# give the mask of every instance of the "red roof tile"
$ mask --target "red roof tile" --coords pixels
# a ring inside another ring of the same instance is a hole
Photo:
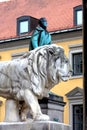
[[[48,22],[48,29],[49,31],[53,31],[62,29],[69,28],[73,27],[73,7],[75,7],[82,4],[82,0],[10,0],[12,1],[4,2],[0,3],[0,39],[13,37],[16,36],[16,18],[21,17],[19,16],[28,15],[37,18],[43,17],[43,16],[47,18]]]

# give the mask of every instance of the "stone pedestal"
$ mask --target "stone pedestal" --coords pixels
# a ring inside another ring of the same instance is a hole
[[[61,123],[50,121],[37,121],[39,122],[35,121],[36,122],[25,122],[11,123],[4,123],[6,122],[0,123],[0,130],[71,130],[71,126],[69,125],[63,124],[65,123]]]
[[[49,93],[49,98],[44,98],[41,100],[39,100],[39,101],[41,108],[43,114],[45,114],[49,115],[51,121],[55,121],[63,123],[64,121],[64,107],[66,103],[63,101],[63,97],[61,96],[56,95],[53,93]]]
[[[13,122],[15,122],[20,121],[19,112],[16,101],[14,100],[8,99],[10,100],[6,100],[5,109],[5,117],[4,121]]]

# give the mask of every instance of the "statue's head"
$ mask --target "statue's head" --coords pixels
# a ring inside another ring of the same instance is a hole
[[[43,17],[39,19],[39,24],[42,28],[46,29],[47,25],[47,21],[45,17]]]

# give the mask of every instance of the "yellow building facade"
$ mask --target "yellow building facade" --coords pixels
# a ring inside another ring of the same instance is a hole
[[[69,116],[69,101],[65,95],[69,92],[76,88],[78,86],[82,88],[83,88],[83,79],[82,74],[81,76],[73,77],[71,77],[69,81],[65,82],[62,82],[55,86],[51,91],[55,93],[64,97],[64,102],[66,102],[66,104],[64,108],[64,122],[69,124],[70,123]],[[82,39],[79,39],[75,40],[69,41],[57,43],[57,45],[59,45],[63,47],[65,51],[65,53],[69,59],[70,56],[70,53],[69,46],[72,46],[70,45],[75,46],[77,44],[78,46],[81,42],[82,44]]]

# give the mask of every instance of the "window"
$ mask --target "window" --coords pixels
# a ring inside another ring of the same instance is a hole
[[[83,65],[82,58],[82,45],[80,44],[75,45],[77,44],[73,45],[72,45],[68,48],[70,48],[70,56],[69,54],[70,59],[70,63],[72,67],[73,73],[72,77],[79,76],[83,75],[82,74],[82,63]]]
[[[29,32],[29,16],[22,16],[18,18],[17,19],[17,35],[24,34]]]
[[[79,26],[77,25],[82,25],[82,6],[81,5],[74,8],[74,25]]]
[[[83,105],[79,104],[81,105],[73,105],[73,130],[82,130],[83,128]]]
[[[78,52],[80,53],[73,53],[72,56],[72,63],[73,67],[72,65],[73,72],[73,75],[82,75],[82,52]]]
[[[20,24],[20,33],[24,33],[28,32],[28,21],[21,21]]]
[[[17,18],[17,35],[22,35],[30,33],[33,29],[35,29],[38,24],[38,19],[34,18],[30,16],[20,16],[22,17]]]
[[[69,122],[72,127],[71,126],[71,130],[83,130],[83,89],[79,87],[75,87],[75,88],[66,94],[67,97],[69,101]]]

